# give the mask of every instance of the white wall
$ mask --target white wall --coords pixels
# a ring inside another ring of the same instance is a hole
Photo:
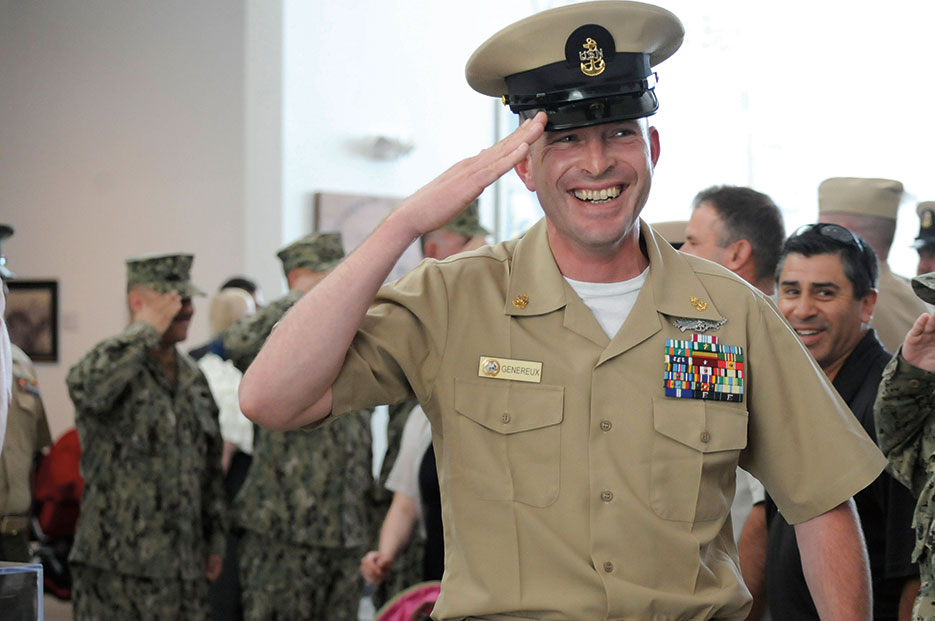
[[[40,385],[55,437],[72,424],[74,413],[63,382],[68,367],[99,340],[120,330],[126,323],[124,258],[137,253],[195,251],[194,281],[206,290],[214,290],[224,277],[244,270],[244,5],[226,0],[162,0],[158,2],[109,0],[0,0],[0,221],[12,224],[17,233],[3,246],[11,267],[22,278],[56,278],[60,287],[60,363],[37,363]],[[207,302],[195,300],[198,312],[188,345],[207,337]]]

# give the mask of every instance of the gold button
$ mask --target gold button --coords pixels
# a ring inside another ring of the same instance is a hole
[[[701,442],[706,443],[710,442],[711,438],[711,436],[709,432],[708,431],[704,431],[700,434],[700,438]]]
[[[601,421],[600,426],[601,430],[605,432],[609,431],[611,430],[613,425],[611,421],[605,419]]]
[[[608,502],[612,501],[614,496],[612,492],[607,490],[604,490],[601,494],[601,498],[603,502]]]
[[[910,388],[919,388],[920,386],[920,381],[917,379],[912,379],[908,381],[908,384]]]
[[[606,562],[603,564],[603,568],[606,573],[610,573],[614,570],[614,566],[612,562]]]
[[[511,420],[511,415],[508,413],[504,413],[501,418],[502,422],[505,424],[509,423]]]

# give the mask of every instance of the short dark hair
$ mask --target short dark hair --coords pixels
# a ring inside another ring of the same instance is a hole
[[[219,291],[228,288],[238,288],[246,291],[252,295],[256,293],[258,286],[255,281],[244,276],[234,276],[223,282],[219,288]]]
[[[876,287],[878,275],[877,255],[870,244],[849,230],[836,224],[819,223],[800,227],[784,243],[775,274],[777,284],[787,255],[794,253],[809,257],[824,254],[836,254],[841,257],[845,275],[852,284],[855,299],[862,299]],[[847,235],[841,236],[838,231],[844,231]]]
[[[741,239],[747,239],[752,247],[757,281],[774,275],[785,235],[784,223],[781,211],[769,196],[748,187],[721,185],[710,187],[698,193],[693,200],[693,209],[704,203],[709,203],[717,212],[724,224],[725,236],[717,242],[720,247],[725,247]]]

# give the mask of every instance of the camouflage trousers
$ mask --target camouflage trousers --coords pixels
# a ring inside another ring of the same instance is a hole
[[[206,580],[186,581],[174,579],[157,579],[127,575],[78,564],[72,564],[74,620],[79,621],[109,621],[119,619],[139,621],[175,619],[181,620],[204,621],[211,617],[208,597],[208,584]]]
[[[366,552],[365,546],[346,548],[326,548],[271,540],[246,530],[241,541],[239,552],[239,560],[245,621],[291,621],[319,619],[333,621],[356,621],[364,583],[360,573],[360,560]]]
[[[916,598],[913,610],[913,621],[932,621],[935,617],[935,586],[931,579],[922,578],[920,590]]]

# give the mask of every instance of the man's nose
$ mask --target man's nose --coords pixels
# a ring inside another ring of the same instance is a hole
[[[585,147],[584,164],[583,168],[586,173],[593,177],[600,177],[613,167],[615,161],[603,140],[595,139],[587,141]]]

